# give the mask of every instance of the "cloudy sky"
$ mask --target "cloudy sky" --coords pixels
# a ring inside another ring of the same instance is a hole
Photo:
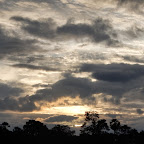
[[[13,125],[21,125],[29,119],[36,119],[49,125],[56,124],[67,124],[71,126],[76,127],[83,123],[83,115],[85,111],[92,110],[96,111],[104,118],[108,119],[117,118],[122,122],[138,129],[144,128],[143,122],[144,116],[144,25],[144,1],[142,0],[77,0],[0,0],[0,91],[0,122],[6,121]]]

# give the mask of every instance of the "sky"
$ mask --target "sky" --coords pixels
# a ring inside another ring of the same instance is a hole
[[[144,62],[144,0],[138,0],[86,0],[0,0],[0,122],[6,121],[13,126],[20,126],[30,119],[38,120],[50,126],[57,124],[65,124],[75,128],[79,127],[83,123],[85,111],[97,111],[100,115],[100,117],[109,120],[116,118],[122,123],[129,125],[140,130],[144,128]]]

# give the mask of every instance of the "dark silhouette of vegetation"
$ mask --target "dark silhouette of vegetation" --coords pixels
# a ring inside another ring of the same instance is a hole
[[[121,125],[120,126],[120,122],[116,119],[112,119],[110,122],[110,127],[114,132],[114,134],[119,134]]]
[[[38,121],[32,120],[30,120],[27,122],[26,123],[23,127],[23,131],[24,135],[29,136],[34,136],[32,137],[41,136],[46,136],[44,135],[48,134],[49,131],[47,127],[45,127],[47,126],[42,123]]]
[[[69,126],[65,125],[58,125],[54,126],[51,130],[51,135],[54,136],[74,136],[75,132],[76,131],[72,131]]]
[[[88,111],[90,112],[85,112],[85,119],[83,125],[81,126],[80,133],[79,135],[76,135],[74,130],[70,130],[72,129],[67,125],[56,125],[51,129],[49,129],[46,125],[41,122],[33,120],[31,120],[27,121],[23,128],[18,127],[14,127],[12,131],[10,130],[10,126],[7,122],[3,122],[0,126],[0,137],[7,137],[7,138],[11,137],[15,138],[20,137],[46,137],[68,137],[72,139],[77,143],[79,143],[79,141],[75,141],[80,139],[83,140],[92,140],[103,143],[104,142],[114,144],[139,144],[141,140],[143,140],[144,135],[144,131],[138,132],[137,130],[130,127],[126,125],[121,125],[120,121],[116,119],[112,119],[109,124],[107,123],[105,119],[99,119],[99,114],[98,114],[94,111]]]
[[[10,132],[11,133],[8,129],[9,126],[10,128],[10,125],[6,122],[2,122],[4,123],[0,124],[0,136],[10,136]]]
[[[99,119],[99,115],[97,113],[93,112],[86,112],[85,115],[86,119],[85,117],[85,121],[83,125],[82,124],[82,129],[79,131],[81,131],[81,135],[92,135],[92,136],[96,135],[100,135],[106,133],[108,130],[109,132],[109,126],[107,124],[105,119],[99,120],[97,119]]]

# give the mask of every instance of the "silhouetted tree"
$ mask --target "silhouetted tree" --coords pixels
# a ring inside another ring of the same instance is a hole
[[[127,126],[128,125],[124,125],[120,127],[120,133],[124,135],[130,134],[131,130],[131,127]]]
[[[10,127],[10,126],[7,122],[3,122],[0,126],[6,129],[6,128]]]
[[[23,136],[24,134],[24,133],[22,129],[18,127],[14,127],[13,131],[13,135],[16,136]]]
[[[71,130],[69,126],[65,125],[56,125],[51,129],[52,133],[52,136],[74,136],[75,132],[74,130]]]
[[[99,120],[98,121],[99,117],[99,116],[96,112],[92,111],[93,112],[86,112],[85,115],[85,121],[83,125],[84,126],[82,126],[80,131],[81,131],[80,135],[98,135],[106,133],[109,129],[109,126],[107,124],[105,119]]]
[[[38,121],[32,120],[30,120],[27,122],[26,123],[23,127],[24,133],[26,136],[43,136],[47,135],[49,131],[47,127],[45,127],[47,126],[42,123]]]
[[[114,132],[114,134],[119,134],[120,132],[121,125],[119,121],[116,119],[112,119],[110,122],[110,127]]]
[[[11,132],[8,130],[8,126],[9,127],[11,126],[6,122],[2,122],[4,123],[0,124],[0,136],[10,136]]]
[[[105,119],[101,119],[103,120],[98,120],[96,130],[97,128],[97,133],[99,134],[103,134],[110,130],[108,125],[107,124]]]
[[[138,131],[135,129],[131,129],[130,134],[133,135],[138,135]]]
[[[140,130],[140,135],[144,136],[144,130],[142,130],[141,132]]]
[[[113,133],[108,133],[109,129],[109,127],[105,119],[99,119],[99,115],[94,111],[87,111],[89,112],[85,112],[85,118],[83,126],[81,128],[80,132],[80,136],[82,136],[82,140],[86,140],[86,142],[92,143],[95,139],[97,143],[102,143],[121,144],[140,144],[143,139],[144,135],[144,131],[141,131],[139,134],[137,130],[132,128],[127,125],[121,125],[119,121],[116,119],[112,119],[110,122],[110,128],[114,131],[114,135]],[[7,122],[3,122],[0,126],[0,138],[5,137],[3,138],[8,138],[12,136],[17,137],[22,137],[28,136],[33,138],[34,137],[41,137],[52,136],[56,137],[63,136],[73,136],[75,137],[70,137],[70,140],[74,140],[71,142],[76,143],[80,143],[79,138],[77,139],[75,135],[75,131],[71,129],[68,125],[56,125],[50,130],[42,123],[38,121],[33,120],[29,120],[23,127],[23,129],[22,129],[18,127],[14,127],[13,131],[8,130],[10,126]],[[85,138],[84,136],[95,136],[90,138],[88,137]]]

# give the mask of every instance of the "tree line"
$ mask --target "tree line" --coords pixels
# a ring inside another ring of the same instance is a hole
[[[46,125],[39,121],[33,120],[31,120],[27,121],[25,125],[23,125],[23,128],[17,127],[17,126],[13,128],[14,129],[10,131],[9,129],[10,125],[6,122],[4,122],[1,124],[0,125],[0,137],[48,137],[46,136],[53,137],[59,136],[76,137],[81,137],[86,138],[90,137],[97,138],[97,140],[110,141],[112,142],[110,143],[121,143],[121,141],[125,141],[127,143],[136,143],[141,140],[144,136],[144,131],[141,131],[139,132],[135,129],[127,125],[122,125],[119,120],[115,119],[112,119],[109,124],[109,126],[105,119],[99,119],[99,114],[94,111],[87,111],[89,112],[85,112],[85,119],[83,124],[80,129],[80,133],[79,136],[76,136],[75,131],[71,129],[68,125],[56,125],[51,129],[49,129]]]

